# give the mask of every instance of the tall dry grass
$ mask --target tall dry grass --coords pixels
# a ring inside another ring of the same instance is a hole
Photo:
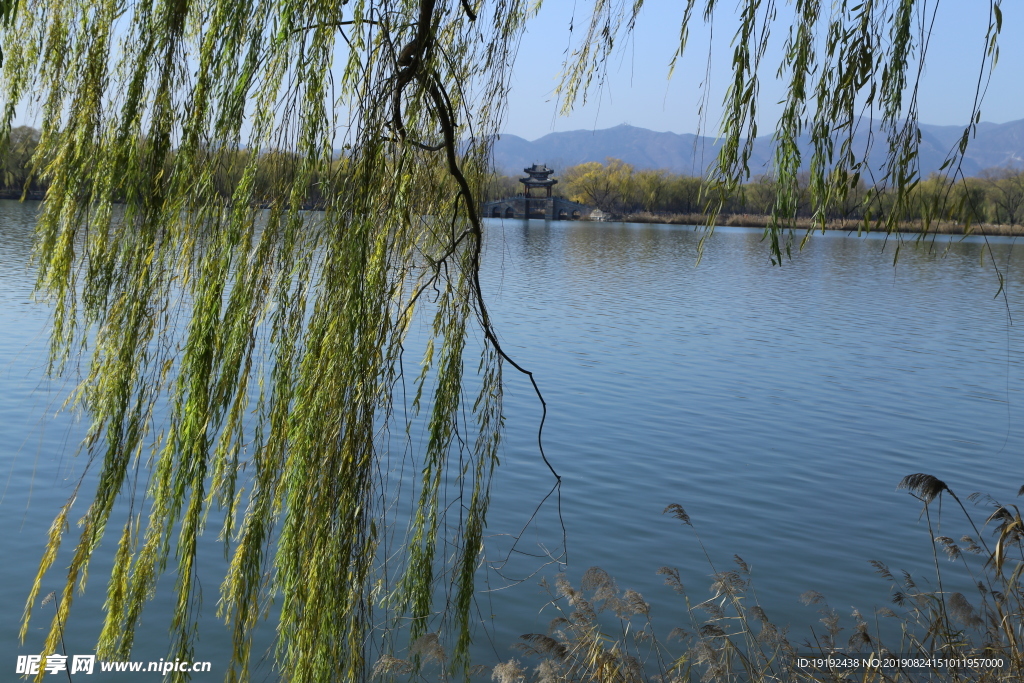
[[[713,575],[709,598],[694,603],[683,587],[678,569],[663,566],[658,571],[683,602],[688,621],[680,625],[654,624],[650,605],[635,591],[619,589],[614,579],[600,568],[590,568],[576,587],[560,574],[547,588],[556,614],[545,634],[525,634],[517,646],[519,656],[493,668],[491,678],[499,683],[584,683],[797,682],[920,683],[926,681],[1005,683],[1024,680],[1024,595],[1022,589],[1024,521],[1016,505],[1002,505],[985,496],[971,496],[977,504],[992,508],[981,531],[965,505],[941,480],[923,473],[905,477],[898,485],[920,501],[931,539],[934,576],[923,582],[906,573],[895,573],[880,561],[871,562],[882,579],[891,585],[891,604],[867,616],[855,610],[844,618],[818,592],[807,592],[801,600],[817,607],[822,617],[802,642],[794,642],[786,630],[772,621],[758,601],[747,564],[736,555],[727,567],[720,567],[708,554],[686,511],[677,504],[665,509],[695,535]],[[943,496],[952,501],[967,533],[956,539],[936,534]],[[877,655],[879,666],[840,667],[814,666],[813,656],[842,660],[846,654]],[[917,658],[917,667],[886,666],[887,653]],[[944,585],[974,585],[970,594],[943,589]],[[958,667],[935,663],[935,659],[962,661]],[[1003,660],[1001,668],[984,660]]]
[[[1024,546],[1024,520],[1017,505],[1005,505],[978,493],[967,497],[976,507],[990,510],[980,528],[968,508],[944,482],[926,473],[905,476],[898,486],[920,501],[930,540],[933,576],[919,579],[874,560],[870,563],[890,589],[890,604],[865,615],[857,610],[843,616],[817,591],[807,591],[800,600],[817,608],[820,618],[799,641],[770,618],[758,599],[747,563],[736,555],[724,566],[711,557],[685,509],[674,503],[664,510],[692,533],[711,572],[710,596],[694,602],[681,582],[679,569],[667,566],[656,570],[678,596],[686,621],[682,624],[659,623],[652,615],[666,612],[664,604],[655,611],[639,592],[619,588],[615,579],[599,567],[591,567],[575,586],[562,574],[542,584],[550,596],[546,607],[555,613],[546,633],[524,634],[514,646],[516,655],[493,667],[479,666],[453,671],[435,633],[411,642],[406,660],[386,655],[376,663],[374,680],[446,681],[466,678],[504,683],[1013,683],[1024,681]],[[853,655],[877,660],[876,665],[830,667],[813,662],[816,657],[841,662]],[[916,660],[917,666],[893,666],[885,661],[895,656]],[[935,532],[959,524],[965,532],[958,539]],[[942,499],[954,507],[955,519],[942,521]],[[951,587],[970,585],[974,590],[959,592]]]

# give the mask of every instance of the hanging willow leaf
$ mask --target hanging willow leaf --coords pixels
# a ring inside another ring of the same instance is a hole
[[[0,29],[5,29],[12,23],[15,16],[18,3],[17,0],[0,0]],[[0,48],[0,67],[3,63],[3,52]]]
[[[808,196],[816,223],[823,229],[830,210],[845,203],[862,178],[869,186],[862,208],[865,227],[896,232],[915,200],[914,191],[920,180],[918,158],[920,142],[917,98],[936,14],[945,10],[941,4],[918,0],[878,0],[867,2],[823,2],[819,0],[741,0],[733,2],[685,0],[679,46],[669,69],[676,69],[697,20],[693,9],[709,28],[721,14],[736,14],[739,27],[731,37],[732,58],[719,135],[721,146],[704,194],[711,227],[727,202],[751,176],[750,161],[758,125],[759,86],[765,72],[784,81],[786,92],[772,138],[775,144],[771,170],[778,190],[765,236],[774,263],[781,263],[784,252],[789,255],[801,196]],[[643,18],[644,0],[595,0],[590,23],[569,61],[559,88],[565,112],[587,99],[591,82],[601,82],[615,47]],[[988,17],[985,36],[957,36],[957,50],[974,43],[980,70],[961,144],[949,150],[942,168],[950,179],[962,178],[959,165],[980,121],[981,98],[998,57],[997,40],[1002,27],[1001,0],[989,0],[972,10]],[[781,12],[790,23],[780,63],[768,63],[769,43]],[[884,163],[868,162],[872,146],[885,152]],[[867,137],[867,148],[857,146],[858,133]],[[809,136],[808,144],[801,145],[801,135]],[[800,176],[806,171],[809,176],[803,185]]]

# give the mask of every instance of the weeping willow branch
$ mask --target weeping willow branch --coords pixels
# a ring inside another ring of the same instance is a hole
[[[209,523],[217,525],[230,559],[217,604],[234,635],[228,679],[248,680],[255,626],[268,613],[277,620],[276,665],[283,680],[362,680],[374,650],[394,648],[436,630],[451,640],[454,670],[468,666],[470,611],[502,427],[502,351],[483,300],[479,275],[484,230],[475,206],[503,108],[485,93],[505,92],[510,53],[528,13],[525,2],[370,1],[331,4],[285,0],[181,0],[131,3],[25,0],[6,39],[5,123],[27,93],[40,93],[43,128],[34,170],[50,184],[37,229],[38,292],[54,303],[51,372],[82,362],[85,378],[73,399],[92,419],[83,447],[97,487],[84,512],[46,649],[54,646],[107,527],[120,530],[97,651],[101,658],[128,658],[145,604],[169,563],[175,576],[171,658],[193,659],[197,634],[199,537]],[[422,474],[414,497],[402,504],[388,435],[407,410],[422,414],[428,431],[412,468]],[[403,353],[417,312],[433,318],[412,406],[394,406]],[[32,605],[65,537],[75,501],[69,501],[56,520],[28,604]],[[405,537],[398,555],[386,544],[394,526]],[[466,345],[473,326],[484,331],[479,349]],[[305,212],[314,190],[322,213]],[[428,287],[438,294],[428,305],[419,295]]]
[[[774,174],[778,190],[771,221],[764,233],[774,263],[790,252],[801,188],[799,174],[808,170],[810,199],[816,220],[823,231],[830,208],[844,204],[863,178],[878,190],[865,196],[865,226],[896,232],[913,199],[913,191],[920,180],[918,157],[921,134],[918,127],[917,97],[936,16],[943,4],[926,0],[872,0],[863,2],[796,0],[785,4],[790,14],[780,23],[789,29],[781,51],[783,59],[773,72],[786,86],[782,112],[774,127]],[[678,52],[670,66],[670,72],[685,51],[697,8],[708,27],[724,12],[736,14],[737,28],[732,40],[732,72],[724,99],[720,136],[722,144],[704,195],[710,227],[725,204],[751,176],[749,165],[758,123],[758,94],[770,42],[782,4],[772,0],[743,0],[722,9],[720,0],[687,0],[683,8]],[[645,1],[597,0],[585,36],[568,60],[559,90],[565,111],[586,100],[594,82],[601,84],[605,66],[621,37],[633,30]],[[998,59],[998,38],[1002,28],[1001,0],[990,0],[975,11],[987,15],[987,30],[977,43],[978,76],[969,119],[958,144],[949,150],[942,169],[955,179],[965,152],[980,120],[980,106],[991,71]],[[873,167],[868,161],[872,145],[885,147],[885,163]],[[867,128],[867,148],[858,149],[854,137]],[[800,138],[808,136],[810,151],[801,151]],[[892,201],[882,208],[878,199],[887,192]],[[965,40],[958,35],[958,50]]]

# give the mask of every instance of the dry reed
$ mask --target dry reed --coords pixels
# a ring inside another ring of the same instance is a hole
[[[673,503],[664,511],[691,528],[713,572],[709,598],[694,604],[688,596],[675,567],[658,569],[668,585],[683,598],[689,622],[660,637],[652,622],[650,605],[633,590],[620,591],[614,579],[599,567],[586,571],[577,589],[562,575],[546,586],[555,615],[546,634],[525,634],[516,646],[523,660],[513,659],[492,669],[492,680],[507,683],[681,683],[740,682],[919,683],[935,681],[1001,683],[1024,680],[1024,593],[1020,584],[1024,566],[1024,522],[1018,509],[975,494],[970,499],[993,509],[987,520],[992,538],[986,540],[962,502],[943,481],[930,475],[915,473],[898,484],[921,502],[932,542],[935,573],[930,582],[915,579],[908,572],[893,573],[883,562],[871,561],[877,573],[891,586],[892,607],[880,607],[869,620],[857,609],[845,619],[816,591],[807,591],[800,601],[817,607],[822,619],[805,642],[795,643],[786,629],[772,622],[753,592],[749,565],[736,555],[733,568],[716,568],[684,508]],[[813,665],[813,657],[877,656],[879,665],[893,652],[932,663],[917,667],[867,666],[830,669]],[[936,506],[944,494],[954,499],[973,533],[955,539],[933,533],[942,510]],[[955,571],[976,587],[974,596],[941,589]],[[940,566],[940,552],[956,563],[953,570]],[[960,666],[939,665],[936,659],[960,661]],[[883,618],[899,628],[880,629],[878,625]],[[900,634],[887,643],[881,632]],[[991,660],[1002,660],[1002,667],[990,665]]]
[[[992,509],[985,524],[992,527],[986,540],[961,499],[941,480],[925,473],[906,476],[898,486],[920,501],[932,543],[935,575],[928,582],[874,560],[869,563],[889,586],[892,607],[882,606],[868,616],[855,609],[846,619],[829,605],[824,594],[811,590],[799,597],[802,603],[817,608],[820,618],[803,641],[797,643],[787,630],[771,620],[753,590],[750,566],[737,554],[728,568],[716,566],[685,509],[674,503],[663,511],[690,528],[712,572],[709,598],[693,603],[675,567],[663,567],[656,571],[682,600],[688,622],[664,632],[665,625],[653,623],[651,605],[636,590],[621,590],[612,576],[596,566],[584,572],[577,589],[563,574],[541,584],[550,595],[547,607],[555,611],[546,633],[524,634],[514,646],[517,655],[492,667],[474,666],[470,678],[503,683],[1009,683],[1024,680],[1024,521],[1016,505],[1004,505],[975,493],[968,499]],[[440,643],[429,634],[409,646],[410,659],[421,657],[433,663],[415,673],[413,663],[384,655],[374,669],[374,680],[391,680],[412,673],[417,680],[450,680]],[[958,539],[936,534],[943,495],[953,498],[971,531]],[[876,665],[830,668],[815,664],[814,658],[847,659],[852,656],[876,659]],[[923,667],[888,666],[885,660],[896,656],[915,658]],[[943,585],[963,584],[976,586],[972,595],[943,589]],[[953,562],[954,569],[942,568],[940,553]],[[949,659],[961,664],[948,667]]]

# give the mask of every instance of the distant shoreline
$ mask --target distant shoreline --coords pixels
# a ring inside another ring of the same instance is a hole
[[[925,226],[924,222],[918,220],[900,223],[898,232],[958,235],[1009,236],[1024,236],[1024,225],[1005,225],[985,223],[966,225],[948,221],[934,221]],[[703,214],[666,214],[636,213],[611,216],[607,219],[615,222],[654,223],[678,225],[708,225],[708,217]],[[728,227],[767,228],[771,216],[752,214],[731,214],[719,216],[716,226]],[[872,222],[866,226],[863,220],[851,219],[837,219],[828,221],[825,225],[826,230],[883,234],[887,232],[884,227]],[[821,225],[809,218],[803,217],[796,219],[794,228],[802,230],[821,230]]]
[[[950,221],[933,221],[926,227],[921,220],[901,222],[898,232],[917,234],[922,233],[948,235],[1009,236],[1024,236],[1024,225],[1010,225],[985,223],[966,225]],[[698,213],[676,214],[660,214],[642,212],[627,214],[606,214],[605,221],[635,223],[702,226],[708,224],[708,216]],[[771,216],[755,214],[722,214],[715,225],[722,227],[767,228]],[[864,233],[886,234],[886,230],[874,222],[866,226],[862,220],[849,219],[829,220],[825,225],[825,230]],[[820,230],[821,226],[809,217],[796,218],[795,229],[804,230]],[[20,192],[0,190],[0,200],[22,201]],[[30,201],[44,201],[45,191],[29,191],[23,199]],[[323,210],[322,206],[310,205],[305,210]]]

